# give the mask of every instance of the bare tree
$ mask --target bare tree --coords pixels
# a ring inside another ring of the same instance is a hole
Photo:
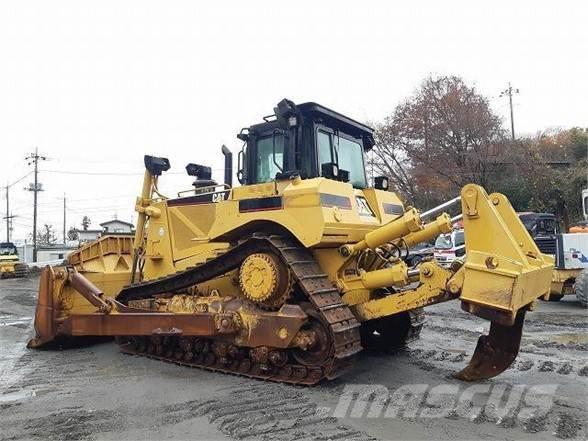
[[[471,182],[487,185],[496,158],[504,149],[504,134],[500,118],[492,112],[486,98],[476,92],[475,88],[467,85],[461,78],[455,76],[427,77],[414,95],[396,107],[395,112],[377,127],[375,154],[377,161],[375,166],[378,171],[388,176],[400,192],[413,202],[427,205],[453,195],[466,183]]]
[[[37,233],[37,245],[52,245],[57,243],[57,236],[53,226],[48,224],[44,224],[42,228]]]

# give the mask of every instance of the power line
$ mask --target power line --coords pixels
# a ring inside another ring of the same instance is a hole
[[[15,185],[23,180],[29,176],[33,173],[33,171],[29,171],[29,172],[17,180],[7,185],[6,187],[11,187]]]
[[[41,171],[48,173],[64,174],[75,175],[101,176],[140,176],[144,173],[132,172],[96,172],[78,171],[58,170],[54,170],[44,169]]]

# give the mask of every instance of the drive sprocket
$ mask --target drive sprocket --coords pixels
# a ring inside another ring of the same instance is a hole
[[[271,309],[279,309],[286,301],[292,289],[292,277],[288,269],[277,256],[271,253],[255,253],[246,257],[240,267],[239,272],[239,283],[242,293],[246,298],[264,308]]]

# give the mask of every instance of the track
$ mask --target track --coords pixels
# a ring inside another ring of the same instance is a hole
[[[307,313],[323,325],[330,345],[319,359],[299,361],[306,356],[289,349],[287,362],[277,365],[255,362],[247,348],[221,347],[212,339],[180,339],[176,337],[161,339],[136,337],[119,341],[124,352],[189,366],[267,380],[295,384],[315,384],[323,379],[332,379],[340,376],[356,354],[362,350],[358,322],[328,278],[322,271],[311,252],[292,239],[274,235],[254,234],[219,256],[200,265],[156,280],[138,283],[124,288],[116,298],[121,302],[149,298],[157,294],[175,292],[188,288],[233,270],[251,253],[270,252],[276,254],[289,269],[298,287],[305,297]]]

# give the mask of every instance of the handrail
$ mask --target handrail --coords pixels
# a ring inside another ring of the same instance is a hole
[[[205,194],[218,193],[226,191],[231,189],[231,186],[224,183],[222,184],[217,184],[203,187],[180,191],[177,194],[178,197],[181,197],[186,194],[192,192],[199,195]],[[214,190],[218,187],[222,187],[222,190]],[[206,190],[210,189],[210,191]]]

